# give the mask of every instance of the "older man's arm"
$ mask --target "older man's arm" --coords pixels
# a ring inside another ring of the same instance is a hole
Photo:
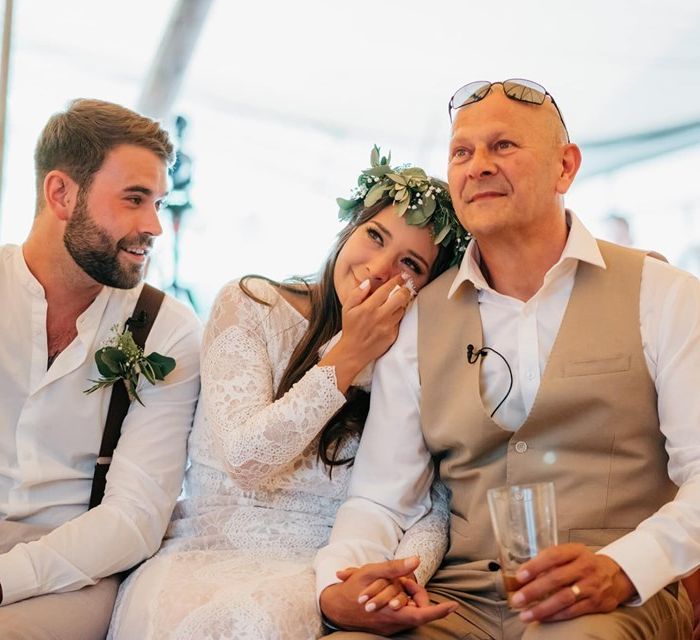
[[[669,478],[680,487],[676,497],[643,522],[633,531],[594,554],[579,545],[562,545],[563,549],[549,552],[523,566],[522,605],[534,602],[547,593],[553,594],[521,616],[526,620],[559,620],[593,612],[610,610],[621,604],[641,604],[667,585],[694,571],[700,564],[700,398],[696,388],[700,363],[700,282],[693,276],[657,260],[647,258],[644,265],[640,302],[641,331],[646,362],[657,389],[660,427],[666,439]],[[571,584],[576,584],[579,594],[573,594]]]
[[[339,511],[329,545],[320,551],[316,558],[317,590],[322,611],[334,624],[340,627],[391,633],[446,615],[454,607],[450,604],[440,607],[429,607],[422,590],[414,597],[423,606],[411,614],[406,607],[396,612],[386,608],[368,613],[357,600],[361,591],[379,577],[391,579],[412,573],[416,567],[413,561],[391,560],[404,532],[431,509],[430,488],[433,475],[431,458],[422,436],[419,411],[420,395],[416,352],[417,316],[415,307],[410,309],[403,321],[398,339],[388,353],[378,361],[375,369],[370,410],[354,465],[348,500]],[[337,571],[351,566],[362,567],[343,583],[336,576]]]

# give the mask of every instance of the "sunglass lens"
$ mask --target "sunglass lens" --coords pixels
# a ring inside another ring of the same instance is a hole
[[[491,88],[491,84],[490,83],[476,89],[473,93],[470,99],[465,102],[465,104],[468,104],[479,101],[486,97],[489,92]]]
[[[510,80],[503,82],[504,91],[508,97],[520,101],[539,105],[544,103],[546,95],[546,90],[539,84],[526,80],[519,79],[517,80]]]
[[[452,100],[452,108],[455,109],[477,102],[484,98],[489,92],[491,85],[489,82],[473,82],[459,89],[455,94]]]

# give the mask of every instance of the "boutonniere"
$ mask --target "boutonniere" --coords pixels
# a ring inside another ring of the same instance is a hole
[[[83,392],[89,394],[99,389],[109,387],[119,380],[123,380],[130,399],[137,401],[145,407],[136,390],[141,373],[152,384],[163,380],[176,366],[176,359],[154,352],[145,357],[144,350],[135,343],[131,331],[127,328],[131,319],[128,319],[123,329],[118,324],[113,326],[111,330],[112,334],[103,345],[95,354],[95,361],[101,377],[97,380],[90,380],[94,385]]]

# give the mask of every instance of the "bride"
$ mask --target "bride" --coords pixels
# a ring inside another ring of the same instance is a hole
[[[254,275],[229,283],[219,293],[206,329],[202,349],[202,393],[189,444],[190,465],[185,478],[185,498],[178,503],[161,550],[123,583],[113,617],[109,638],[299,640],[318,638],[323,632],[316,602],[312,562],[316,550],[327,543],[337,509],[344,499],[353,459],[367,412],[372,362],[392,346],[403,314],[416,291],[456,261],[467,240],[456,219],[444,184],[414,167],[393,168],[375,146],[370,169],[362,172],[352,200],[338,200],[347,225],[341,232],[317,278],[279,283]],[[441,485],[433,491],[433,510],[405,534],[395,557],[419,555],[422,560],[415,577],[423,584],[438,566],[446,547],[447,497]]]

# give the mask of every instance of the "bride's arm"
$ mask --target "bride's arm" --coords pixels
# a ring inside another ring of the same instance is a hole
[[[440,481],[435,478],[431,490],[431,496],[432,506],[430,511],[422,518],[407,530],[397,548],[394,558],[401,558],[413,556],[420,556],[421,562],[415,572],[416,580],[420,585],[425,585],[440,565],[448,547],[450,510],[449,505],[449,489]]]
[[[202,350],[202,400],[206,419],[202,427],[210,430],[218,442],[221,457],[226,469],[239,485],[253,488],[298,457],[313,441],[323,426],[344,405],[345,397],[337,388],[334,367],[313,367],[280,399],[274,400],[274,373],[288,364],[274,361],[274,351],[268,348],[270,325],[265,319],[272,309],[249,298],[240,288],[237,281],[225,286],[217,297],[205,333]],[[269,285],[255,286],[254,293],[274,303],[276,296]],[[295,320],[290,315],[290,325]]]

